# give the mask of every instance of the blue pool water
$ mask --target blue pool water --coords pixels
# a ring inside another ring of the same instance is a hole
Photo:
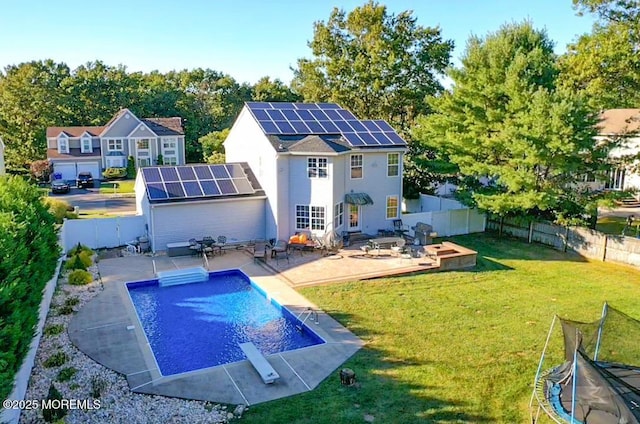
[[[157,280],[127,283],[127,287],[141,323],[162,374],[166,376],[243,360],[245,356],[237,344],[249,341],[254,343],[259,350],[266,355],[324,343],[325,342],[305,325],[303,331],[297,331],[296,326],[301,322],[287,310],[265,296],[264,292],[239,270],[210,273],[209,281],[164,287],[159,287]]]

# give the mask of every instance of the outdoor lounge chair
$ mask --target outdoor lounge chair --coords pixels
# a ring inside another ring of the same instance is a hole
[[[289,263],[289,252],[288,243],[284,240],[277,240],[275,244],[271,248],[271,256],[276,259],[278,264],[280,257],[284,256],[287,260],[287,263]]]
[[[257,242],[253,247],[253,252],[254,262],[256,262],[260,259],[266,262],[267,258],[266,254],[267,248],[267,243]]]

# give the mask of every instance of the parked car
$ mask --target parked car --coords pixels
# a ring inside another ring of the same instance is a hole
[[[70,185],[64,181],[62,180],[56,180],[51,183],[51,189],[52,193],[57,194],[62,194],[69,193],[70,191]]]
[[[94,182],[92,174],[89,172],[80,172],[77,177],[77,181],[76,181],[78,189],[79,188],[93,188],[94,186]]]

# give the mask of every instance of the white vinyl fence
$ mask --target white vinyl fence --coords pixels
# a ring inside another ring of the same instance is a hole
[[[123,246],[141,236],[146,235],[145,221],[143,216],[121,216],[123,217],[105,218],[65,220],[62,228],[60,237],[62,248],[65,253],[79,243],[87,246],[93,249]]]
[[[438,236],[449,236],[466,234],[485,231],[486,221],[485,215],[480,213],[475,209],[471,209],[467,208],[458,201],[446,198],[421,194],[420,199],[405,201],[405,208],[408,213],[403,213],[402,218],[403,224],[412,228],[419,222],[428,224],[433,227],[433,231],[438,233]]]

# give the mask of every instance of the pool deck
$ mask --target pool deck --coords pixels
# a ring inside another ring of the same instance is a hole
[[[364,280],[378,277],[438,271],[438,264],[428,258],[412,258],[395,256],[388,250],[366,254],[356,245],[342,250],[337,255],[323,256],[316,252],[293,251],[288,258],[267,258],[266,262],[254,260],[253,256],[244,250],[232,250],[209,259],[207,270],[240,269],[279,303],[297,315],[311,307],[318,312],[318,324],[309,324],[327,343],[296,350],[267,356],[268,361],[281,377],[276,383],[265,385],[248,360],[167,377],[161,375],[127,292],[125,282],[155,279],[155,272],[203,266],[202,258],[185,256],[177,257],[138,255],[99,260],[98,266],[104,290],[77,312],[70,323],[68,331],[71,341],[82,351],[97,362],[126,376],[130,389],[135,392],[232,404],[252,405],[310,391],[332,374],[339,383],[337,369],[363,346],[363,342],[340,324],[296,292],[294,288],[340,281]]]

